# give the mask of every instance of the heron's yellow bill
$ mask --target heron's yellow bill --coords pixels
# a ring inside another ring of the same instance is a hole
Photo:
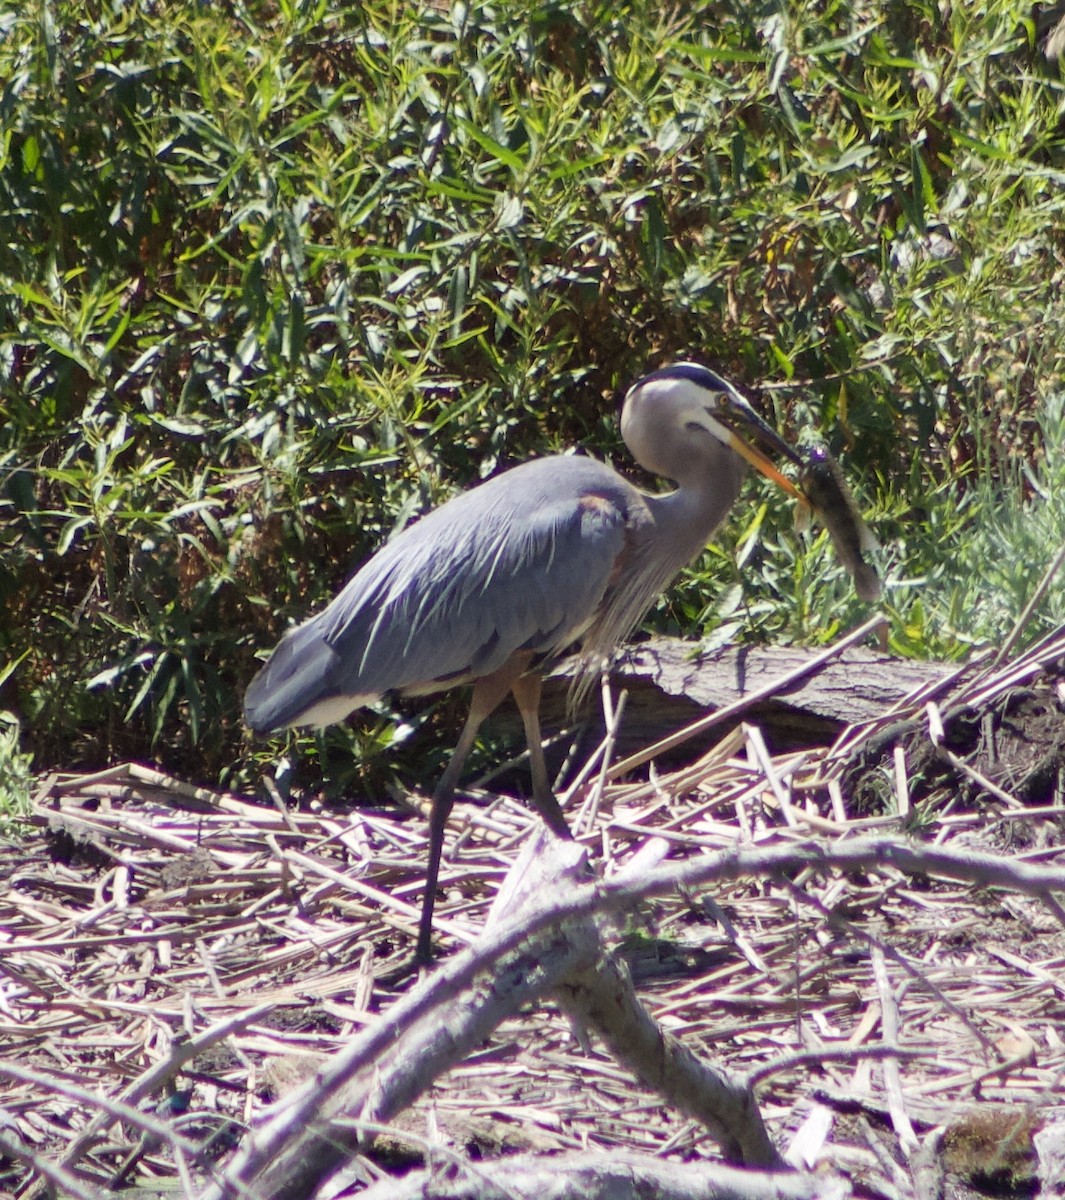
[[[799,500],[804,500],[803,496],[795,484],[781,473],[769,458],[733,431],[729,430],[729,445],[753,467],[780,487],[787,493]]]

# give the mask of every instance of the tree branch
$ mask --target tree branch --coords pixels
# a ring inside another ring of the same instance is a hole
[[[842,1180],[792,1172],[776,1173],[749,1171],[708,1162],[681,1163],[641,1154],[614,1151],[610,1153],[578,1152],[549,1156],[523,1155],[472,1165],[456,1176],[444,1176],[430,1168],[409,1173],[399,1180],[381,1180],[362,1193],[360,1200],[421,1200],[430,1195],[436,1200],[493,1200],[497,1197],[534,1196],[539,1200],[635,1200],[652,1195],[658,1200],[841,1200],[850,1193]]]
[[[959,852],[898,838],[845,838],[828,845],[814,840],[767,847],[744,846],[605,882],[590,882],[581,847],[544,836],[531,838],[498,899],[482,938],[423,982],[332,1061],[319,1077],[274,1107],[265,1123],[249,1138],[208,1200],[225,1200],[250,1193],[263,1200],[305,1198],[369,1137],[359,1123],[384,1124],[431,1086],[434,1079],[480,1044],[503,1018],[550,993],[601,1035],[612,1053],[680,1108],[704,1123],[734,1161],[763,1166],[779,1163],[747,1084],[701,1062],[656,1025],[637,1000],[627,977],[604,948],[599,925],[602,913],[628,910],[645,898],[686,887],[739,878],[791,877],[803,870],[881,872],[888,869],[1007,889],[1041,898],[1062,920],[1062,910],[1052,893],[1065,890],[1065,872],[973,852]]]

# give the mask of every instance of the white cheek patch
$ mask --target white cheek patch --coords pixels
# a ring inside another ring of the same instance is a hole
[[[725,446],[733,446],[736,439],[730,430],[718,421],[703,408],[693,408],[684,414],[684,423],[697,425],[703,428]]]

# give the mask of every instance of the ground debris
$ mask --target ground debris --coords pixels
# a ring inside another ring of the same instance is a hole
[[[284,812],[239,796],[196,789],[135,763],[94,774],[43,779],[34,800],[31,835],[0,848],[0,1031],[3,1110],[0,1192],[28,1195],[29,1157],[77,1168],[79,1178],[104,1187],[144,1141],[137,1182],[175,1178],[175,1155],[132,1120],[139,1110],[185,1133],[184,1170],[201,1179],[284,1084],[286,1062],[311,1070],[394,1002],[397,993],[384,982],[406,961],[415,938],[426,851],[425,822],[405,810],[333,812],[313,801]],[[978,1126],[988,1112],[1034,1129],[1055,1124],[1065,1059],[1065,933],[1051,911],[1034,898],[908,877],[888,866],[854,876],[808,870],[793,879],[750,879],[648,901],[623,932],[644,1000],[657,1020],[699,1054],[736,1072],[757,1072],[762,1113],[778,1146],[812,1168],[828,1162],[856,1182],[906,1170],[905,1137],[927,1146],[934,1131]],[[604,877],[630,868],[653,842],[672,861],[744,844],[769,846],[803,838],[906,831],[946,846],[1002,850],[1045,865],[1063,862],[1060,803],[988,805],[965,792],[915,825],[911,741],[876,761],[892,803],[874,815],[855,814],[841,786],[843,768],[892,722],[905,721],[935,747],[932,702],[917,694],[910,708],[841,735],[835,746],[770,755],[756,726],[740,726],[691,763],[612,783],[589,774],[566,804]],[[405,1148],[439,1139],[469,1153],[610,1148],[691,1161],[716,1159],[706,1132],[633,1081],[598,1045],[585,1046],[559,1012],[547,1006],[512,1020],[406,1115],[395,1136]],[[456,807],[447,842],[437,929],[444,951],[473,939],[534,817],[512,797],[480,794]],[[1008,678],[978,677],[949,703],[998,712],[1017,688],[1052,696],[1062,647],[1031,671],[1012,663]],[[383,1170],[368,1158],[350,1185],[353,1193]],[[188,1110],[174,1116],[162,1101],[186,1092]]]

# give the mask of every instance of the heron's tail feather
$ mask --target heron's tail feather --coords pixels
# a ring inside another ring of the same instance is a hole
[[[335,652],[321,635],[314,621],[290,631],[282,640],[248,687],[244,700],[244,714],[247,724],[256,732],[268,732],[299,725],[323,726],[339,720],[366,701],[367,697],[345,695],[336,685],[337,665]]]

